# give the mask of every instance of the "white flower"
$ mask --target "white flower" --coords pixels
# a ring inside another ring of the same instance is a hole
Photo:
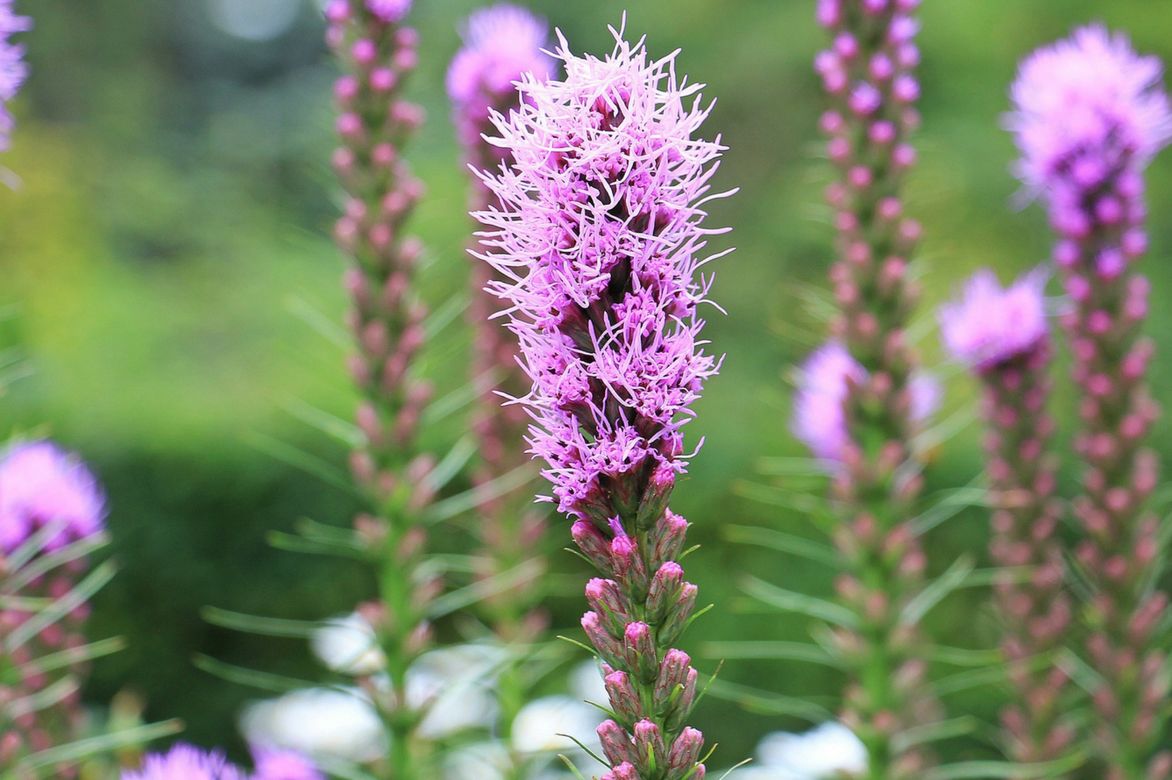
[[[572,694],[581,700],[606,705],[609,701],[598,662],[592,660],[583,662],[574,667],[570,675],[570,689]]]
[[[321,688],[310,688],[289,693],[278,698],[254,703],[246,707],[241,718],[241,729],[248,742],[297,750],[312,756],[331,757],[360,762],[372,761],[386,754],[387,744],[382,722],[370,701],[359,689],[340,690]]]
[[[505,746],[499,742],[483,742],[464,746],[451,752],[445,757],[443,766],[444,780],[505,780],[511,767],[511,759]]]
[[[331,619],[310,637],[310,644],[314,653],[328,669],[341,673],[355,675],[369,675],[384,670],[387,659],[378,644],[376,634],[367,620],[357,613]]]
[[[602,713],[596,708],[569,696],[549,696],[532,701],[522,708],[512,724],[514,749],[524,753],[557,752],[570,752],[579,750],[575,742],[560,734],[570,735],[595,752],[600,752],[595,728],[603,721]]]
[[[867,768],[867,754],[865,746],[849,729],[837,722],[827,722],[803,734],[778,732],[765,736],[758,745],[757,754],[761,768],[775,769],[790,775],[778,774],[778,780],[820,780],[861,775]]]
[[[496,715],[495,680],[505,656],[503,648],[486,644],[465,644],[435,650],[424,654],[412,665],[407,674],[407,696],[409,705],[416,709],[426,709],[427,713],[419,727],[420,735],[430,739],[446,736],[465,729],[491,725]]]

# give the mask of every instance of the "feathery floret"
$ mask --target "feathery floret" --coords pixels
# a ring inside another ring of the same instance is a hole
[[[167,754],[153,754],[146,757],[140,770],[123,772],[121,780],[245,780],[245,774],[238,768],[228,763],[223,753],[218,751],[205,752],[189,745],[180,744],[175,746]]]
[[[1017,172],[1032,191],[1039,192],[1074,184],[1081,189],[1093,187],[1121,170],[1144,164],[1172,138],[1172,118],[1167,97],[1160,87],[1162,68],[1158,58],[1138,55],[1124,35],[1111,33],[1099,24],[1077,29],[1070,38],[1039,50],[1023,62],[1011,91],[1016,110],[1008,118],[1009,127],[1016,135],[1022,155]]]
[[[31,20],[27,17],[17,15],[13,8],[13,0],[0,0],[0,150],[8,149],[9,137],[14,123],[6,105],[16,97],[28,74],[28,68],[24,58],[24,46],[12,43],[10,39],[13,34],[28,31],[31,27]]]
[[[976,370],[984,371],[1028,354],[1047,338],[1048,331],[1044,297],[1046,273],[1035,271],[1021,278],[1007,288],[1001,287],[995,274],[990,269],[982,269],[972,276],[965,286],[960,298],[940,307],[938,317],[943,341],[952,356]]]
[[[817,458],[829,466],[834,466],[843,460],[851,443],[847,417],[847,405],[851,386],[863,386],[867,376],[865,368],[854,359],[840,341],[830,341],[811,354],[799,369],[791,425],[794,435],[808,447]],[[917,374],[909,381],[910,415],[913,422],[921,422],[929,417],[939,405],[940,391],[938,383],[929,375]]]
[[[546,81],[529,74],[519,84],[523,100],[515,113],[493,116],[500,137],[489,141],[511,153],[511,164],[481,176],[501,205],[474,215],[489,229],[482,234],[483,256],[501,276],[488,289],[507,302],[512,329],[519,338],[523,366],[534,384],[523,400],[535,421],[530,432],[531,453],[545,458],[560,510],[579,517],[598,516],[598,495],[632,479],[636,496],[657,463],[681,472],[685,467],[680,429],[707,378],[718,370],[718,360],[704,353],[697,307],[704,300],[709,281],[698,277],[707,236],[720,232],[702,227],[710,181],[723,146],[694,136],[711,108],[700,103],[700,86],[676,79],[673,55],[652,62],[641,41],[631,46],[615,31],[616,46],[608,57],[575,56],[560,35],[557,56],[565,65],[565,80]]]
[[[102,492],[91,472],[76,456],[66,453],[50,442],[39,441],[14,445],[0,459],[0,554],[12,552],[36,533],[45,527],[60,527],[45,542],[46,549],[55,550],[70,542],[96,534],[104,528],[105,500]]]

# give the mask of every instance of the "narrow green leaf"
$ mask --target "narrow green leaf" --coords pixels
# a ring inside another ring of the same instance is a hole
[[[767,528],[747,526],[733,525],[724,528],[724,536],[731,542],[758,546],[790,554],[837,569],[841,566],[841,559],[832,548],[814,541]]]
[[[833,658],[820,646],[806,642],[776,641],[760,640],[762,641],[742,641],[708,642],[701,646],[701,655],[707,658],[801,661],[840,669],[841,665],[837,659]]]
[[[501,593],[505,592],[539,576],[542,570],[542,565],[539,561],[531,559],[494,576],[451,591],[439,597],[432,602],[428,612],[429,616],[434,619],[442,617]]]
[[[4,646],[10,654],[44,630],[91,600],[94,595],[116,575],[117,567],[112,561],[106,561],[98,566],[70,591],[31,617],[11,632],[5,639]]]
[[[491,481],[434,503],[426,510],[425,521],[430,524],[441,522],[473,509],[483,503],[503,496],[532,481],[534,472],[531,465],[525,464]]]
[[[10,701],[6,708],[6,713],[17,718],[21,716],[42,711],[61,702],[78,690],[77,680],[71,676],[66,676],[45,687],[38,690],[27,696]]]
[[[587,780],[572,761],[565,754],[558,754],[558,759],[564,764],[571,774],[576,780]]]
[[[709,688],[709,694],[719,699],[736,703],[750,712],[761,715],[789,716],[799,718],[813,724],[825,722],[833,717],[831,711],[809,701],[747,686],[725,681],[713,681]]]
[[[825,514],[826,508],[825,500],[807,493],[801,493],[774,486],[764,485],[755,482],[745,481],[734,482],[733,489],[734,493],[744,497],[767,505],[774,506],[806,514],[816,515]]]
[[[779,588],[756,577],[748,576],[743,580],[742,589],[749,595],[768,605],[784,611],[802,614],[846,628],[858,628],[858,618],[854,613],[839,604],[800,593]]]
[[[976,649],[954,648],[937,645],[931,648],[929,652],[931,659],[936,662],[956,666],[964,666],[983,667],[1003,662],[1004,657],[1000,649]]]
[[[202,654],[196,654],[193,659],[193,663],[198,669],[226,681],[272,693],[282,694],[314,686],[313,682],[242,667],[224,662]]]
[[[459,473],[477,451],[478,446],[474,436],[469,435],[463,437],[456,442],[444,457],[424,478],[425,482],[432,491],[440,491]]]
[[[173,719],[156,723],[143,725],[53,747],[33,754],[22,760],[21,766],[33,770],[48,767],[59,767],[73,764],[92,756],[113,752],[123,748],[139,746],[152,741],[180,733],[183,729],[183,722],[177,719]]]
[[[101,640],[78,647],[63,650],[35,658],[20,668],[25,673],[44,673],[66,668],[119,652],[128,645],[122,637],[114,637],[105,640]]]
[[[975,732],[980,725],[978,720],[970,716],[963,716],[948,720],[914,726],[894,735],[893,740],[893,751],[901,753],[917,746],[961,736]]]
[[[944,573],[930,582],[925,588],[906,604],[900,614],[900,622],[905,625],[917,625],[927,613],[963,584],[972,572],[974,567],[973,562],[965,555],[955,561]]]
[[[429,340],[441,333],[446,327],[457,319],[467,308],[471,299],[465,294],[451,295],[443,304],[432,311],[426,318],[424,322],[424,327],[426,335]]]
[[[352,341],[351,334],[333,318],[321,312],[304,298],[293,296],[287,300],[286,308],[291,313],[332,344],[343,349],[349,349]]]
[[[361,445],[364,439],[361,430],[354,424],[318,408],[298,398],[286,400],[282,405],[285,411],[295,418],[315,429],[322,432],[346,445],[352,449]]]
[[[923,780],[993,780],[997,779],[1016,780],[1042,780],[1061,776],[1081,766],[1086,760],[1087,756],[1080,751],[1062,759],[1043,763],[1024,764],[995,761],[977,761],[958,763],[934,768],[926,771]]]
[[[933,502],[932,506],[924,512],[911,520],[911,528],[916,535],[920,536],[950,520],[964,510],[968,508],[988,505],[988,492],[982,487],[970,485],[945,492],[944,498]]]
[[[254,635],[275,637],[307,639],[323,626],[322,621],[309,621],[285,619],[251,615],[206,605],[201,611],[201,617],[210,624]]]
[[[46,543],[66,529],[67,523],[61,519],[48,523],[31,535],[6,558],[6,568],[11,572],[18,571],[44,550]]]
[[[280,440],[266,435],[255,433],[245,438],[257,450],[277,460],[317,478],[330,485],[350,494],[356,493],[353,484],[346,474],[331,464],[318,457]]]
[[[25,565],[17,570],[4,581],[5,588],[17,592],[34,580],[69,563],[89,557],[109,544],[109,538],[105,533],[99,533],[73,542],[59,549],[35,557]]]
[[[270,531],[266,536],[267,542],[274,548],[289,552],[317,555],[332,555],[350,559],[365,560],[371,558],[369,553],[360,543],[343,544],[277,531]]]
[[[425,427],[442,421],[465,408],[482,395],[487,387],[491,387],[492,382],[484,380],[485,374],[471,382],[464,384],[426,406],[421,416],[421,422]]]

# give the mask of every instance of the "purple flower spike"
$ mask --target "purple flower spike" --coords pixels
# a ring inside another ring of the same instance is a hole
[[[1077,178],[1085,187],[1101,182],[1121,165],[1145,165],[1172,137],[1172,117],[1167,96],[1159,85],[1163,67],[1157,58],[1138,55],[1125,37],[1098,25],[1077,29],[1072,37],[1037,51],[1023,62],[1011,92],[1016,110],[1009,116],[1008,127],[1015,133],[1022,155],[1017,172],[1032,192],[1060,191]]]
[[[1029,353],[1048,337],[1048,327],[1045,309],[1044,292],[1047,274],[1041,270],[1028,274],[1003,290],[992,271],[982,269],[967,282],[960,299],[940,308],[938,316],[943,340],[952,356],[976,370],[986,370]]]
[[[388,24],[396,24],[402,21],[410,11],[412,6],[412,0],[365,0],[367,9],[377,18],[381,21]]]
[[[523,564],[533,569],[534,575],[484,601],[486,620],[505,642],[528,642],[536,638],[549,622],[540,607],[544,593],[540,574],[544,569],[542,544],[547,524],[546,513],[531,506],[531,492],[525,484],[506,496],[497,495],[492,487],[524,467],[527,459],[523,446],[528,418],[521,405],[501,407],[500,394],[523,395],[529,382],[518,364],[516,342],[502,320],[492,317],[499,301],[484,289],[494,277],[491,267],[476,260],[470,279],[474,292],[467,314],[474,333],[470,376],[482,389],[470,424],[477,439],[480,463],[471,478],[488,496],[477,505],[482,546],[477,572],[485,578],[504,577]],[[545,79],[554,71],[554,59],[541,51],[548,41],[548,27],[545,21],[516,5],[499,4],[472,13],[463,30],[464,45],[452,60],[447,76],[447,89],[453,105],[453,118],[472,182],[471,202],[474,209],[488,208],[491,196],[472,170],[494,169],[507,161],[505,152],[484,139],[493,129],[491,117],[495,111],[506,115],[517,108],[521,97],[515,85],[527,72],[537,79]],[[501,723],[511,723],[524,699],[517,696],[500,711]]]
[[[103,494],[91,472],[78,458],[61,450],[54,444],[43,441],[16,445],[0,458],[0,553],[11,553],[38,531],[47,527],[59,526],[60,530],[47,540],[45,546],[50,551],[58,549],[68,543],[94,535],[104,530],[105,502]]]
[[[847,404],[852,386],[864,385],[868,373],[847,351],[841,342],[831,341],[812,353],[799,370],[791,429],[816,457],[832,468],[844,460],[851,442],[847,417]],[[908,387],[910,398],[910,418],[916,422],[924,422],[938,407],[941,393],[938,383],[929,375],[920,374],[912,377]]]
[[[28,67],[24,59],[24,46],[11,42],[11,35],[27,31],[32,27],[30,18],[15,14],[12,0],[0,0],[0,150],[7,150],[14,121],[7,108],[7,104],[16,97],[28,74]]]
[[[513,109],[519,100],[515,84],[526,72],[541,81],[553,75],[555,64],[553,58],[543,51],[548,41],[548,26],[543,19],[518,6],[503,3],[477,11],[470,16],[463,34],[464,44],[451,63],[446,78],[447,91],[454,105],[458,135],[474,165],[482,169],[501,161],[496,149],[482,140],[482,133],[491,132],[490,115],[493,110],[504,113]]]
[[[610,741],[611,778],[638,780],[662,777],[667,745],[680,734],[694,698],[691,675],[679,670],[681,693],[669,721],[660,713],[639,710],[653,700],[661,661],[692,615],[697,591],[670,557],[678,552],[687,523],[666,508],[675,478],[687,464],[682,429],[706,379],[717,372],[718,360],[705,353],[698,310],[711,282],[699,276],[708,237],[720,232],[703,227],[704,204],[715,197],[709,183],[723,147],[695,136],[711,108],[700,102],[698,86],[677,81],[673,56],[652,62],[641,43],[631,46],[615,31],[616,47],[604,58],[574,56],[561,36],[557,56],[565,66],[564,80],[545,80],[528,73],[519,84],[522,99],[515,111],[492,116],[499,137],[490,139],[509,162],[480,176],[495,204],[474,214],[484,225],[479,256],[497,272],[487,289],[503,300],[532,389],[517,400],[531,415],[530,452],[544,460],[559,510],[577,519],[572,534],[586,555],[615,582],[597,580],[586,593],[607,616],[587,612],[582,624],[599,655],[638,690],[638,697],[611,679],[612,706],[659,755],[650,765],[645,754],[626,760],[626,735]],[[702,776],[704,767],[693,759],[672,776]],[[618,615],[643,615],[645,620],[623,624]]]
[[[219,751],[205,752],[189,745],[180,744],[175,746],[167,754],[153,754],[146,756],[140,770],[122,772],[122,780],[245,780],[246,774],[238,768],[228,763],[223,753]]]
[[[1016,109],[1007,120],[1022,153],[1018,171],[1029,193],[1044,197],[1058,241],[1052,254],[1072,305],[1062,324],[1070,343],[1081,427],[1074,446],[1084,465],[1083,494],[1072,505],[1084,532],[1074,554],[1096,591],[1087,604],[1086,658],[1102,677],[1092,696],[1097,715],[1095,744],[1101,764],[1121,768],[1119,778],[1166,778],[1172,775],[1172,753],[1163,739],[1172,684],[1166,674],[1146,672],[1166,665],[1168,596],[1149,585],[1158,578],[1166,553],[1158,519],[1148,502],[1159,480],[1159,458],[1148,446],[1148,435],[1159,411],[1148,390],[1146,374],[1155,349],[1141,334],[1148,308],[1149,281],[1133,269],[1147,248],[1143,169],[1172,136],[1172,112],[1161,82],[1162,66],[1156,58],[1139,56],[1124,37],[1097,26],[1077,30],[1070,38],[1036,52],[1023,63],[1012,93]]]
[[[593,516],[590,507],[605,484],[649,472],[652,463],[670,463],[678,472],[684,469],[680,430],[705,380],[717,371],[717,360],[703,352],[697,308],[708,288],[697,275],[709,231],[701,227],[701,206],[721,145],[691,137],[710,109],[684,101],[697,95],[697,85],[679,86],[672,70],[673,58],[650,62],[644,49],[621,42],[606,60],[572,56],[563,43],[558,53],[565,63],[567,79],[548,83],[529,77],[520,85],[527,102],[513,115],[498,119],[499,145],[513,153],[513,167],[483,177],[502,207],[475,214],[488,228],[484,258],[507,280],[491,282],[490,290],[506,301],[533,389],[524,401],[537,423],[531,430],[533,452],[546,460],[560,510],[578,517]]]

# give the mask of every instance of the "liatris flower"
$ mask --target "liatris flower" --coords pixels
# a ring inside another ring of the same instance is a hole
[[[851,389],[867,383],[867,371],[852,358],[840,341],[831,341],[812,353],[799,370],[791,428],[796,436],[831,470],[837,470],[848,456],[851,442],[847,417],[847,402]],[[914,421],[921,422],[929,418],[938,406],[940,397],[939,385],[931,376],[920,374],[909,378],[910,414]]]
[[[400,157],[402,145],[423,120],[420,108],[401,99],[402,85],[417,63],[417,32],[401,23],[411,5],[408,0],[334,0],[327,6],[328,38],[345,70],[334,90],[341,110],[336,125],[343,144],[334,154],[334,166],[348,194],[344,216],[336,222],[336,240],[351,262],[344,281],[353,305],[347,319],[358,350],[350,368],[362,398],[356,419],[363,439],[352,458],[352,472],[367,501],[369,511],[358,518],[356,528],[380,568],[376,575],[382,602],[370,611],[378,616],[374,626],[388,661],[389,693],[377,699],[391,733],[390,762],[397,779],[417,776],[414,732],[421,716],[411,708],[406,690],[406,670],[430,642],[429,607],[442,588],[435,571],[423,568],[427,531],[422,517],[438,486],[429,478],[437,459],[419,451],[416,440],[421,415],[431,393],[429,386],[410,371],[424,338],[425,307],[413,296],[413,276],[422,251],[418,241],[404,238],[404,224],[422,190]]]
[[[136,771],[123,771],[121,780],[246,780],[246,772],[229,763],[221,751],[204,752],[190,745],[179,744],[164,754],[151,754],[146,756],[140,769]]]
[[[28,75],[28,67],[24,60],[24,47],[11,41],[11,35],[31,29],[31,22],[29,18],[17,15],[13,8],[13,0],[0,0],[0,151],[8,149],[14,121],[7,107],[9,102],[15,98]]]
[[[92,473],[76,458],[46,441],[16,444],[0,457],[0,704],[0,772],[20,765],[23,756],[69,741],[76,733],[82,714],[79,697],[79,679],[85,662],[83,626],[90,608],[73,590],[84,567],[84,556],[104,527],[105,501]],[[41,658],[63,653],[53,665],[42,665]],[[61,605],[67,605],[62,614],[52,619],[45,617]],[[60,769],[61,776],[72,776],[72,770]]]
[[[1007,575],[995,588],[1002,619],[1002,648],[1007,661],[1014,696],[1003,712],[1007,753],[1016,761],[1025,763],[1057,761],[1069,750],[1075,734],[1061,698],[1068,681],[1058,663],[1039,664],[1064,647],[1073,607],[1064,587],[1064,565],[1061,546],[1056,538],[1061,508],[1055,497],[1055,459],[1046,451],[1054,426],[1047,410],[1051,348],[1044,302],[1045,274],[1034,271],[1003,290],[992,271],[983,270],[971,277],[960,299],[941,308],[939,315],[942,338],[952,355],[972,368],[983,383],[989,496],[993,508],[991,553],[995,562],[1007,569],[1028,569],[1028,579]]]
[[[1018,169],[1029,191],[1043,195],[1059,240],[1053,254],[1074,308],[1063,320],[1074,360],[1074,378],[1081,391],[1080,416],[1082,427],[1075,449],[1085,462],[1083,494],[1074,505],[1085,534],[1075,554],[1096,587],[1088,608],[1088,659],[1103,680],[1094,692],[1102,773],[1108,780],[1158,780],[1172,776],[1172,756],[1163,743],[1170,683],[1166,654],[1157,633],[1167,622],[1167,597],[1154,589],[1163,560],[1158,521],[1145,504],[1157,481],[1158,459],[1144,444],[1157,410],[1146,389],[1145,374],[1154,349],[1139,333],[1147,312],[1148,282],[1131,268],[1146,249],[1143,169],[1172,134],[1172,113],[1160,83],[1161,65],[1155,58],[1137,56],[1125,38],[1090,26],[1024,60],[1012,91],[1016,111],[1008,119],[1023,154]]]
[[[517,395],[525,393],[526,378],[517,365],[515,342],[501,321],[491,317],[497,300],[484,289],[494,276],[487,264],[477,262],[471,275],[474,291],[468,317],[475,330],[471,364],[473,376],[485,383],[471,426],[478,437],[481,463],[473,478],[486,495],[478,507],[478,522],[484,549],[479,559],[479,574],[486,582],[494,578],[516,580],[509,588],[495,588],[483,603],[495,632],[507,642],[524,643],[533,640],[546,624],[545,616],[534,607],[542,601],[541,575],[545,567],[538,551],[546,526],[544,514],[525,508],[513,497],[491,495],[494,483],[523,466],[525,457],[521,447],[528,419],[520,406],[501,407],[498,393]],[[491,169],[505,161],[505,152],[481,137],[492,130],[491,113],[508,113],[517,107],[520,95],[515,85],[527,72],[540,81],[550,77],[555,67],[551,57],[541,51],[548,41],[547,23],[521,8],[504,3],[477,11],[467,21],[463,45],[448,69],[447,84],[457,130],[467,163],[476,170]],[[519,691],[502,692],[501,724],[510,724],[524,698]],[[488,190],[473,176],[472,208],[479,210],[488,207]],[[501,684],[515,689],[507,675]],[[516,577],[523,566],[527,575]]]
[[[476,11],[469,17],[463,34],[464,44],[453,59],[447,73],[446,85],[453,107],[458,137],[469,163],[479,169],[495,168],[504,158],[504,150],[485,141],[481,136],[492,132],[491,115],[493,111],[507,113],[517,106],[519,94],[515,85],[526,72],[543,81],[553,74],[555,62],[543,49],[548,44],[548,27],[544,20],[515,5],[503,3]]]
[[[612,767],[604,778],[702,778],[702,735],[684,725],[694,702],[697,675],[687,654],[673,647],[694,609],[697,589],[685,580],[678,562],[688,522],[666,508],[677,475],[687,466],[681,428],[706,378],[717,372],[717,360],[703,352],[697,308],[707,292],[707,282],[696,277],[710,230],[702,226],[712,178],[722,146],[694,137],[709,111],[699,101],[699,85],[682,86],[674,74],[674,55],[651,62],[642,44],[630,45],[614,30],[617,45],[606,58],[574,56],[562,38],[556,55],[565,63],[565,79],[544,82],[527,75],[520,85],[523,101],[514,113],[494,118],[500,137],[492,141],[511,154],[510,164],[481,176],[500,205],[475,214],[485,226],[482,257],[503,277],[489,286],[505,303],[533,389],[522,399],[535,421],[530,430],[531,453],[544,458],[558,508],[575,519],[571,534],[583,553],[604,574],[585,588],[590,607],[581,622],[601,658],[614,717],[598,727],[602,748]]]
[[[59,549],[66,544],[98,533],[104,528],[105,500],[93,476],[83,463],[45,440],[15,445],[0,459],[0,554],[11,554],[37,532],[44,531],[49,534],[44,540],[44,550],[51,551]]]
[[[251,780],[325,780],[325,776],[321,773],[310,759],[300,753],[294,751],[262,746],[253,746],[252,751],[255,767]]]
[[[915,625],[898,625],[901,611],[923,588],[924,554],[908,519],[921,482],[910,445],[918,422],[913,381],[915,361],[907,343],[906,327],[915,296],[906,271],[920,232],[918,224],[904,216],[901,182],[916,158],[908,137],[918,124],[919,85],[913,73],[920,57],[915,41],[917,0],[818,0],[818,22],[831,34],[832,46],[818,55],[815,64],[833,104],[820,121],[828,137],[827,154],[838,170],[838,179],[828,189],[828,200],[834,211],[839,259],[831,274],[841,315],[832,327],[852,360],[861,367],[858,378],[849,382],[842,405],[846,436],[838,441],[816,439],[823,458],[832,444],[841,457],[833,489],[845,519],[836,537],[847,570],[839,583],[844,604],[857,613],[859,630],[842,634],[842,650],[851,676],[843,721],[868,746],[870,775],[894,780],[921,776],[927,760],[919,746],[892,736],[935,716],[935,705],[923,675],[925,651]],[[840,402],[824,401],[820,417],[833,420]]]

